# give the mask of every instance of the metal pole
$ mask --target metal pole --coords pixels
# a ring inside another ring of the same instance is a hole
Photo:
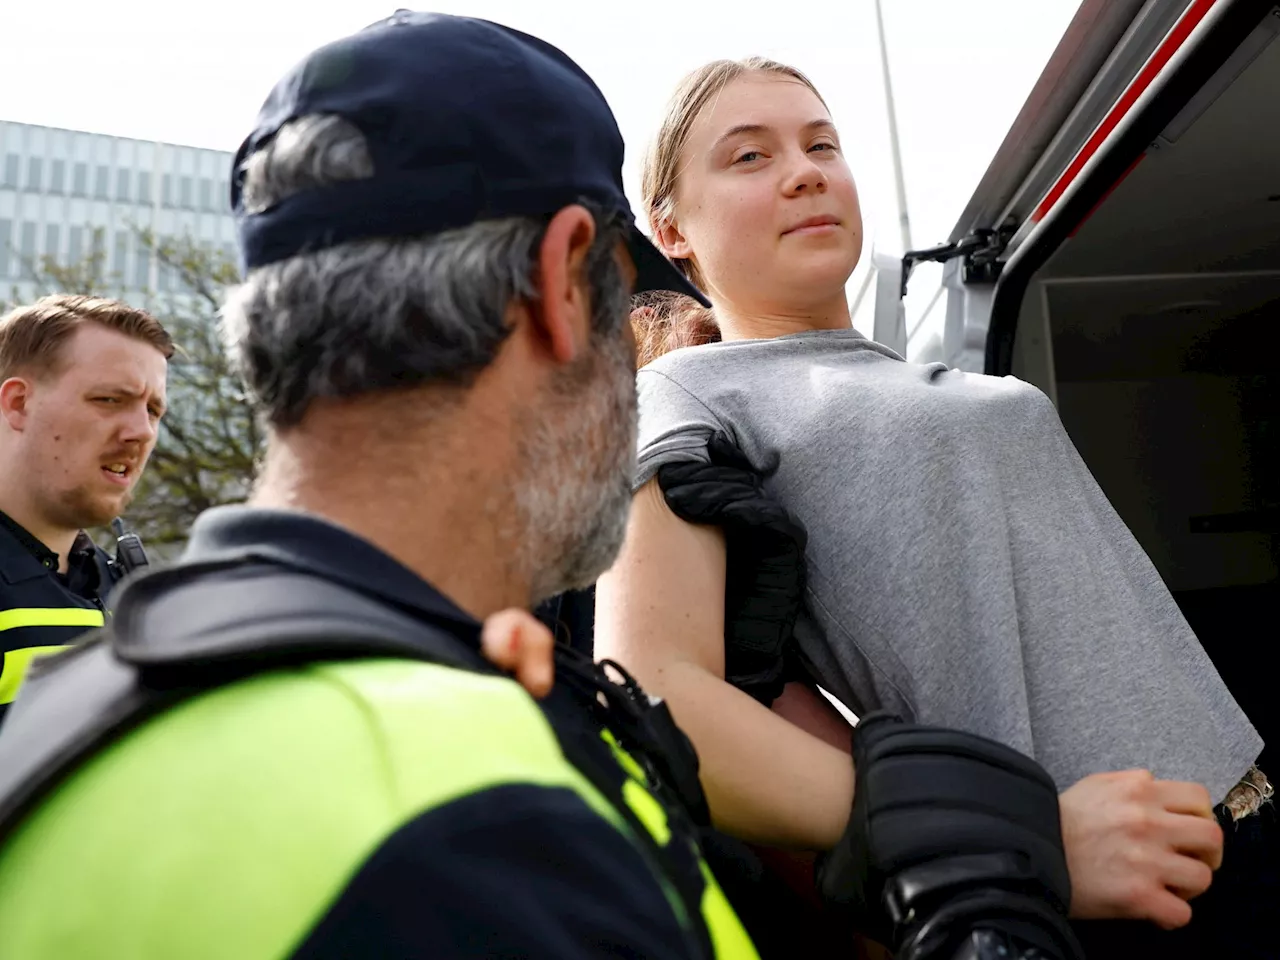
[[[904,253],[912,248],[911,235],[899,141],[883,17],[880,0],[874,0],[877,24],[890,143],[895,180],[901,235],[902,249]]]
[[[874,261],[873,258],[869,265],[858,292],[849,311],[850,317],[856,317],[859,308],[865,296],[876,273]]]

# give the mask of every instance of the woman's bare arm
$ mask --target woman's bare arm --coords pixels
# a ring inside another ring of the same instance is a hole
[[[668,508],[655,480],[637,492],[629,523],[626,543],[616,565],[597,583],[595,649],[597,658],[614,658],[635,674],[647,690],[665,698],[678,722],[694,742],[701,760],[701,775],[716,826],[738,838],[766,844],[821,850],[834,846],[847,824],[853,796],[853,768],[847,753],[800,729],[724,681],[724,605],[726,560],[723,536],[717,528],[688,525]]]

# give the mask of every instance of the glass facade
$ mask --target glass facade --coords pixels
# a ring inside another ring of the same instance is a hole
[[[160,267],[137,235],[147,229],[161,239],[189,238],[220,252],[227,250],[234,234],[228,203],[231,153],[0,121],[0,298],[36,296],[32,278],[45,256],[63,265],[76,265],[92,252],[102,256],[107,295],[122,296],[155,290],[178,292],[177,277]]]
[[[36,233],[39,225],[31,220],[21,224],[21,233],[18,270],[20,279],[30,280],[35,278],[37,266]]]
[[[150,275],[151,259],[151,250],[139,239],[135,239],[134,252],[134,277],[132,286],[136,289],[143,290],[154,288]]]
[[[112,278],[118,283],[127,284],[131,278],[127,277],[127,270],[128,250],[130,242],[130,233],[122,230],[115,233],[114,249],[112,257],[111,270]]]

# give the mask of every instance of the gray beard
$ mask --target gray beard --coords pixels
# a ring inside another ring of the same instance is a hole
[[[614,563],[623,543],[631,500],[636,455],[637,411],[634,362],[629,344],[620,334],[609,338],[569,370],[532,413],[519,443],[523,476],[516,489],[516,503],[524,533],[519,566],[530,574],[531,602],[535,604],[565,591],[589,586]]]

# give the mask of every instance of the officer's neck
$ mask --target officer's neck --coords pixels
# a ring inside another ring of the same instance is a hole
[[[310,411],[301,427],[271,437],[261,477],[251,500],[253,506],[301,511],[323,517],[362,537],[423,578],[464,610],[480,620],[501,609],[528,606],[532,575],[516,568],[521,537],[509,494],[511,455],[496,424],[461,414],[419,424],[406,414],[404,397],[395,400],[396,409],[377,409],[383,401],[373,397],[367,401],[322,404]],[[496,438],[494,443],[476,443],[477,429]]]

